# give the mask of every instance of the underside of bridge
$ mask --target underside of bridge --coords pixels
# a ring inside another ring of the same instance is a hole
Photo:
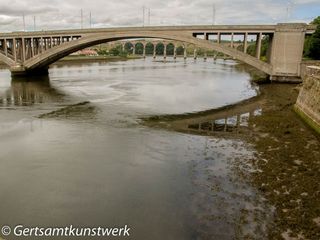
[[[86,31],[82,30],[75,31],[29,32],[0,34],[0,61],[6,63],[10,68],[12,75],[41,74],[48,72],[48,66],[58,60],[76,51],[92,46],[103,43],[127,39],[136,39],[140,38],[161,39],[186,43],[205,49],[223,53],[252,66],[268,74],[271,80],[282,81],[297,81],[300,77],[300,65],[302,57],[305,34],[308,30],[308,25],[304,24],[277,24],[279,25],[241,26],[230,26],[176,27],[164,27],[104,29],[94,29]],[[262,36],[268,36],[270,43],[266,61],[260,60]],[[255,34],[256,46],[255,56],[247,55],[248,37]],[[240,35],[243,36],[243,48],[240,50],[234,48],[235,42],[235,38]],[[225,44],[223,37],[225,34],[230,36],[229,44]],[[215,36],[215,40],[210,39],[211,36]]]

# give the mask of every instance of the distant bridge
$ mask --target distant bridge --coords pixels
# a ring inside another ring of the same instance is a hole
[[[137,46],[140,44],[142,52],[140,53],[144,59],[147,55],[147,46],[153,50],[152,53],[153,58],[155,59],[157,55],[156,50],[159,45],[163,45],[163,58],[166,59],[168,50],[171,44],[172,50],[171,54],[175,60],[177,57],[177,51],[180,47],[183,52],[183,56],[185,60],[187,56],[187,48],[190,44],[182,42],[158,39],[137,39],[135,40],[123,40],[109,43],[109,47],[115,47],[121,45],[122,51],[129,50],[133,55],[137,54]],[[243,42],[239,41],[227,41],[220,43],[232,48],[236,48],[240,47],[244,49]],[[193,46],[193,59],[197,59],[198,54],[198,50],[197,46]],[[206,60],[208,56],[207,51],[204,51],[203,54],[204,59]],[[214,59],[218,58],[217,57],[217,53],[214,53]],[[209,41],[214,41],[213,39]],[[215,41],[217,42],[217,38]],[[252,44],[251,42],[248,44]]]
[[[162,27],[135,27],[73,30],[47,31],[25,32],[0,33],[0,60],[8,65],[13,75],[38,74],[38,73],[47,72],[48,66],[58,60],[76,51],[98,44],[126,39],[150,38],[177,41],[192,44],[198,47],[223,53],[250,65],[268,74],[272,80],[295,80],[300,78],[300,65],[302,57],[305,35],[313,33],[316,27],[305,24],[297,24],[285,23],[287,24],[267,25],[234,25],[186,26]],[[264,35],[269,35],[270,45],[266,62],[260,60],[262,39]],[[246,53],[249,36],[255,36],[256,44],[256,57],[252,56]],[[233,48],[234,38],[239,36],[243,36],[243,41],[244,47],[242,52]],[[230,37],[231,47],[221,43],[222,38],[227,36]],[[216,41],[209,41],[211,37],[215,37]]]

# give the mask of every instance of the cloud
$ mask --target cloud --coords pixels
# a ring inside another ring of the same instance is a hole
[[[11,31],[22,30],[23,26],[22,14],[25,15],[26,26],[28,30],[33,30],[33,15],[36,19],[36,27],[38,30],[81,28],[81,19],[80,10],[83,9],[83,23],[84,27],[89,27],[90,18],[89,14],[91,11],[93,27],[130,26],[141,26],[143,17],[142,12],[143,6],[145,6],[145,24],[148,25],[148,13],[150,8],[150,25],[178,25],[209,24],[213,24],[213,2],[215,7],[215,19],[217,24],[267,24],[280,22],[293,21],[306,22],[311,21],[314,16],[310,16],[310,10],[320,12],[319,0],[291,0],[291,14],[287,14],[288,0],[258,0],[254,1],[244,0],[164,0],[160,1],[156,0],[124,0],[120,1],[100,0],[19,0],[1,0],[0,5],[0,31]]]

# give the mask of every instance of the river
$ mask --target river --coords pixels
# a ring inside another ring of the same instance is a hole
[[[235,68],[236,62],[230,60],[186,61],[179,59],[175,62],[169,59],[166,63],[147,59],[101,63],[68,63],[55,65],[50,68],[49,77],[39,77],[12,80],[8,69],[0,70],[0,212],[0,225],[49,226],[98,226],[107,227],[128,225],[130,229],[130,239],[185,239],[231,239],[248,234],[263,234],[263,224],[255,225],[257,219],[264,219],[258,193],[240,178],[235,167],[244,159],[253,158],[254,150],[242,140],[193,135],[149,127],[141,125],[141,118],[156,115],[190,113],[224,106],[257,95],[257,88],[250,83],[250,76],[246,71]]]

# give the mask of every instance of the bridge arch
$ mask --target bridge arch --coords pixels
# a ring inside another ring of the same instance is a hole
[[[168,42],[167,45],[166,49],[166,53],[168,56],[173,55],[174,55],[175,44],[172,42]]]
[[[26,72],[44,68],[62,58],[72,53],[85,48],[99,44],[104,43],[121,40],[129,39],[146,38],[163,39],[165,40],[183,42],[189,44],[193,44],[200,48],[218,51],[231,56],[252,66],[268,74],[272,74],[272,67],[271,65],[246,54],[238,51],[235,49],[215,43],[193,37],[185,33],[180,33],[176,34],[172,33],[165,33],[150,31],[142,31],[135,33],[107,33],[91,34],[69,42],[56,46],[30,59],[26,60],[21,68],[13,68],[11,72]],[[8,63],[12,66],[12,62]]]
[[[143,54],[144,44],[142,41],[138,41],[134,44],[135,48],[135,54],[140,55],[142,55]]]
[[[153,55],[155,46],[155,44],[150,41],[149,40],[146,44],[146,54],[149,55]]]
[[[126,41],[124,45],[124,50],[131,54],[133,54],[134,48],[134,43],[130,42],[131,41]]]

